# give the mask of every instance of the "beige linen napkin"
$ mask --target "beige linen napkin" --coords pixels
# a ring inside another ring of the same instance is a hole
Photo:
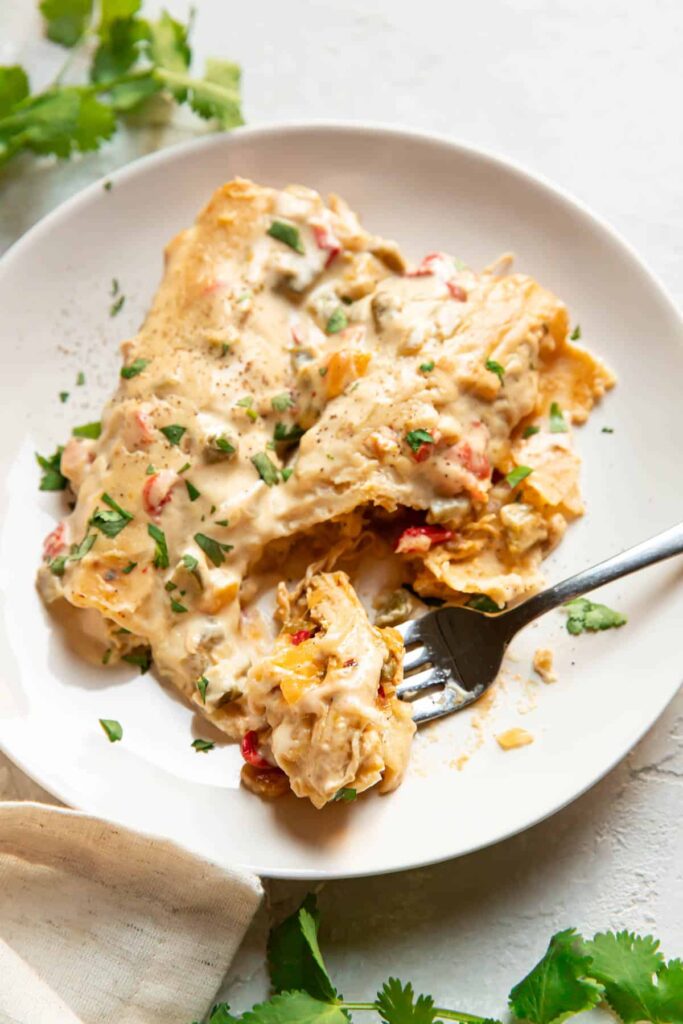
[[[153,838],[78,812],[35,803],[0,803],[0,1024],[189,1024],[205,1015],[261,898],[262,890],[257,877],[208,862],[169,841]]]

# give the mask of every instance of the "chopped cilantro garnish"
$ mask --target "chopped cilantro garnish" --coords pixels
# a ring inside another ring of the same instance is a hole
[[[428,373],[432,372],[435,366],[435,362],[432,360],[423,363],[419,365],[419,370],[424,373]]]
[[[519,465],[507,474],[505,478],[510,487],[514,488],[533,472],[532,468],[524,465]]]
[[[154,524],[148,522],[147,530],[149,535],[155,542],[155,547],[153,563],[156,568],[168,568],[169,564],[169,557],[167,544],[164,532]]]
[[[486,369],[497,375],[501,383],[503,382],[505,373],[504,367],[498,362],[491,359],[487,359],[485,365]]]
[[[257,470],[261,478],[268,487],[270,487],[278,483],[278,469],[265,452],[261,452],[251,457],[251,462]]]
[[[110,294],[113,298],[118,294],[120,289],[118,279],[113,278],[111,283]]]
[[[86,380],[85,375],[83,371],[79,371],[77,375],[76,381],[76,385],[81,386],[85,385]]]
[[[63,391],[59,393],[60,402],[63,404],[68,400],[69,396],[70,393],[66,391]]]
[[[140,668],[140,673],[145,674],[150,668],[152,660],[151,655],[151,651],[149,647],[139,647],[121,657],[126,662]]]
[[[188,554],[184,554],[181,559],[182,564],[186,568],[191,572],[195,572],[198,567],[198,560],[193,556]]]
[[[211,741],[199,738],[198,738],[193,741],[191,745],[196,752],[207,752],[215,748],[215,743]]]
[[[608,427],[609,426],[605,426],[601,428],[601,432],[609,434],[614,433],[614,428]]]
[[[568,431],[568,427],[561,409],[557,402],[553,402],[550,407],[549,420],[551,433],[563,433]]]
[[[276,442],[290,444],[298,442],[305,432],[298,424],[293,424],[289,426],[279,421],[275,426],[273,437]]]
[[[522,437],[525,439],[538,433],[541,428],[537,425],[529,425],[524,429]]]
[[[56,491],[63,490],[67,487],[68,481],[66,477],[61,473],[61,459],[64,448],[60,445],[52,456],[44,457],[37,453],[35,455],[38,464],[43,471],[39,487],[40,491]]]
[[[121,724],[115,720],[99,719],[99,723],[107,736],[110,742],[116,742],[122,739],[123,732]]]
[[[423,444],[434,444],[435,442],[433,436],[428,431],[421,429],[418,429],[407,432],[405,439],[413,451],[417,452]]]
[[[357,797],[357,792],[355,788],[344,787],[337,791],[333,798],[333,802],[353,802]]]
[[[271,224],[267,232],[268,235],[284,243],[298,253],[303,255],[305,251],[298,228],[293,224],[278,220],[274,220]]]
[[[121,368],[120,375],[123,379],[132,379],[143,371],[149,364],[150,360],[142,358],[137,358],[130,364]]]
[[[577,324],[573,330],[570,335],[570,340],[574,341],[581,339],[581,327]]]
[[[294,471],[292,467],[286,467],[281,470],[281,475],[283,482],[287,482],[290,477]]]
[[[171,598],[170,605],[172,611],[179,614],[183,613],[187,613],[188,609],[181,603],[174,598]]]
[[[470,608],[483,613],[498,613],[504,609],[500,607],[487,595],[479,594],[471,596],[466,603],[466,607]]]
[[[585,631],[597,631],[621,626],[627,622],[626,616],[602,604],[595,603],[585,598],[576,598],[564,606],[568,614],[567,629],[569,633],[577,635]]]
[[[348,318],[343,307],[339,305],[328,318],[325,328],[325,332],[329,335],[338,333],[348,326]]]
[[[233,546],[228,544],[224,544],[202,533],[198,533],[194,535],[194,539],[198,545],[204,552],[214,565],[218,568],[224,561],[224,552],[229,552],[233,550]]]
[[[49,562],[48,566],[50,570],[54,575],[59,576],[63,575],[67,564],[71,562],[80,561],[90,550],[95,542],[97,535],[93,533],[86,535],[80,545],[72,545],[68,555],[61,555]]]
[[[271,400],[271,404],[273,409],[279,412],[283,412],[295,405],[295,403],[290,393],[285,392],[274,396]]]
[[[101,423],[96,421],[73,428],[72,433],[74,437],[93,439],[95,440],[99,438],[101,434]]]
[[[164,588],[167,592],[171,592],[176,589],[177,589],[178,585],[174,581],[170,580],[165,583]]]
[[[110,317],[114,317],[118,315],[122,308],[125,302],[125,295],[121,295],[111,304],[109,312]]]
[[[147,476],[155,474],[156,473],[156,469],[153,464],[149,463],[147,467],[145,472]]]
[[[191,502],[193,502],[200,497],[200,493],[196,487],[188,480],[186,478],[185,482],[188,495]]]
[[[189,469],[191,468],[191,462],[187,462],[183,464],[183,465],[178,471],[179,475],[184,473]]]
[[[112,652],[111,648],[108,648],[104,653],[102,657],[101,662],[103,665],[107,665],[110,660]]]
[[[216,520],[216,525],[218,525],[222,527],[226,527],[230,524],[228,519],[222,519],[220,520]]]
[[[208,679],[202,675],[196,682],[196,686],[202,700],[202,704],[206,705],[206,694],[209,683]]]
[[[328,371],[328,367],[326,366],[321,366],[323,367],[319,367],[318,372],[321,378],[326,376]]]
[[[108,180],[103,183],[103,189],[108,192],[112,190],[113,184],[110,180]]]
[[[176,424],[172,424],[160,428],[160,430],[165,436],[171,445],[178,446],[183,436],[186,432],[187,428]]]
[[[116,537],[128,524],[133,519],[133,515],[120,507],[108,494],[104,493],[101,500],[110,508],[101,510],[97,509],[91,518],[90,523],[110,538]]]
[[[137,566],[138,562],[131,561],[126,567],[121,570],[123,574],[129,575]]]

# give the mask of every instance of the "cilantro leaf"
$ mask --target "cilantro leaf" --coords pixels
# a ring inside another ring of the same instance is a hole
[[[150,360],[142,358],[136,358],[132,363],[121,368],[120,375],[123,379],[129,380],[140,374],[149,364]]]
[[[574,341],[581,339],[582,335],[581,328],[579,324],[577,324],[570,334],[570,340]]]
[[[270,977],[273,988],[278,993],[293,990],[302,990],[313,998],[329,1001],[336,999],[337,995],[326,968],[318,942],[319,914],[315,895],[311,893],[305,899],[299,909],[270,931],[267,953]]]
[[[376,1001],[377,1008],[382,1020],[389,1024],[431,1024],[437,1016],[432,996],[419,995],[416,1000],[411,982],[404,985],[396,978],[389,978],[377,996]]]
[[[85,30],[92,14],[93,0],[41,0],[40,9],[46,21],[46,33],[49,39],[66,47],[72,47],[79,41]]]
[[[21,66],[17,65],[0,66],[0,118],[4,117],[15,105],[28,96],[29,92],[29,82],[27,74]]]
[[[625,1024],[636,1024],[641,1021],[648,1021],[654,1024],[672,1024],[683,1021],[683,966],[680,961],[671,961],[667,966],[659,949],[659,942],[650,936],[640,936],[623,931],[617,934],[609,932],[596,934],[592,940],[584,943],[583,949],[592,961],[589,973],[605,986],[605,999]]]
[[[43,471],[40,482],[39,489],[42,491],[53,491],[64,490],[68,484],[68,480],[61,472],[61,459],[64,448],[59,445],[55,452],[50,457],[45,457],[35,452],[35,457],[38,464]]]
[[[153,563],[156,568],[168,568],[170,563],[167,543],[164,531],[152,523],[148,523],[147,530],[150,537],[154,540],[155,544]]]
[[[193,502],[201,496],[201,492],[187,479],[185,481],[186,488],[188,495],[190,501]]]
[[[273,436],[275,442],[291,444],[298,442],[305,432],[298,424],[293,424],[289,427],[285,424],[281,422],[277,422],[274,429]]]
[[[194,535],[194,540],[216,567],[219,567],[225,561],[223,552],[229,552],[233,550],[233,545],[224,544],[202,533],[198,533]]]
[[[115,116],[111,108],[97,99],[91,87],[61,86],[22,100],[0,123],[0,160],[6,159],[25,148],[42,155],[51,154],[61,158],[68,158],[73,152],[97,149],[103,140],[109,139],[115,130]]]
[[[500,608],[488,595],[478,594],[469,598],[465,606],[473,609],[479,612],[486,613],[497,613],[502,611],[504,606]]]
[[[91,439],[95,440],[99,438],[101,434],[101,423],[97,421],[78,426],[72,429],[72,435],[75,437]]]
[[[487,359],[485,365],[486,369],[497,375],[501,383],[504,381],[505,371],[504,367],[498,362],[491,359]]]
[[[343,787],[337,791],[333,798],[333,802],[353,802],[357,797],[357,793],[356,789],[348,787]]]
[[[187,87],[180,81],[174,84],[174,73],[180,79],[184,79],[191,60],[191,52],[188,42],[187,28],[170,16],[167,11],[163,11],[161,18],[150,26],[150,57],[156,68],[172,73],[168,75],[161,75],[162,80],[177,101],[182,102],[187,98]]]
[[[212,1009],[208,1020],[208,1024],[238,1024],[238,1018],[234,1017],[230,1012],[229,1004],[223,1002],[215,1005]]]
[[[559,1024],[573,1015],[594,1007],[602,999],[603,987],[592,978],[591,959],[581,951],[579,936],[573,928],[554,934],[544,956],[532,970],[510,993],[509,1004],[515,1016],[532,1024]]]
[[[202,702],[202,704],[206,705],[206,693],[209,685],[209,681],[206,677],[202,675],[196,682],[196,687],[200,695]]]
[[[207,752],[215,748],[215,743],[211,741],[202,738],[198,738],[193,741],[191,745],[195,750],[197,752]]]
[[[434,444],[435,442],[433,436],[428,431],[421,429],[417,429],[407,432],[405,439],[413,451],[413,452],[417,452],[423,444]]]
[[[274,220],[268,229],[267,234],[272,237],[284,243],[298,253],[303,255],[305,251],[298,228],[294,225],[290,223],[278,220]]]
[[[60,555],[48,563],[48,567],[53,574],[57,576],[62,576],[68,563],[82,560],[93,546],[97,538],[96,534],[87,534],[79,545],[72,544],[69,555]]]
[[[151,651],[149,647],[138,647],[133,650],[123,655],[121,659],[128,663],[140,667],[140,674],[145,674],[149,669],[152,662]]]
[[[111,743],[119,741],[122,739],[123,731],[121,724],[115,720],[99,719],[100,724]]]
[[[556,402],[552,402],[550,408],[549,418],[550,424],[550,433],[564,433],[568,431],[568,427],[562,411],[558,403]]]
[[[568,614],[567,629],[570,634],[577,635],[585,631],[596,631],[623,626],[627,621],[627,617],[620,613],[611,609],[605,605],[593,602],[585,598],[577,598],[567,603],[564,607]]]
[[[244,124],[241,108],[240,95],[241,70],[239,65],[229,60],[207,59],[204,79],[193,80],[190,90],[190,106],[200,117],[207,119],[215,119],[224,130]]]
[[[165,436],[171,445],[178,446],[183,436],[186,432],[187,428],[176,424],[172,424],[160,428],[160,430]]]
[[[510,487],[514,488],[531,474],[533,470],[529,466],[519,465],[507,474],[505,478]]]
[[[271,487],[279,482],[278,471],[276,466],[265,452],[260,452],[251,457],[251,461],[265,484],[269,487]]]
[[[334,1003],[319,1001],[303,991],[293,991],[275,995],[267,1002],[257,1005],[241,1017],[242,1024],[348,1024],[348,1019],[342,1007]]]
[[[100,510],[96,509],[89,522],[108,537],[113,538],[117,536],[128,524],[133,519],[133,515],[122,508],[106,493],[102,493],[102,499],[109,509]]]
[[[429,373],[433,371],[435,367],[435,363],[432,359],[428,361],[423,363],[419,365],[419,370],[424,373]]]
[[[537,425],[532,425],[527,426],[524,430],[522,436],[525,439],[529,438],[529,437],[539,433],[541,428]]]

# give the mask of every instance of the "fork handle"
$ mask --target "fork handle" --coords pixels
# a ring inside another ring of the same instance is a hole
[[[683,552],[683,522],[660,534],[571,577],[541,592],[502,616],[510,625],[511,635],[544,613],[568,601],[624,576]]]

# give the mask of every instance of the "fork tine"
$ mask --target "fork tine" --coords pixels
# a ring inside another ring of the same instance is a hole
[[[406,652],[403,661],[403,668],[405,674],[429,661],[430,657],[430,653],[426,647],[422,646]]]
[[[393,627],[401,634],[404,644],[419,642],[420,638],[419,620],[407,620],[406,622],[400,623]]]
[[[462,709],[475,702],[481,695],[484,688],[478,687],[471,692],[464,689],[457,684],[453,683],[448,685],[438,693],[423,697],[411,704],[413,721],[418,725],[433,721]]]
[[[396,688],[396,692],[399,697],[418,692],[436,686],[442,686],[449,682],[449,674],[443,669],[437,666],[414,674],[405,678]]]

